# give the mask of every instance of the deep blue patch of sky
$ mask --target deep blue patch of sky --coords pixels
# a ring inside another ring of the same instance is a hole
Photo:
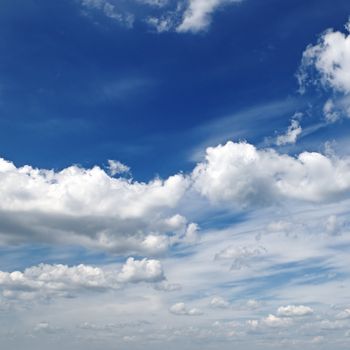
[[[244,125],[248,131],[239,136],[257,144],[280,128],[286,128],[292,115],[305,107],[305,97],[298,96],[295,75],[303,51],[308,44],[316,41],[318,34],[328,27],[343,29],[338,25],[347,21],[350,5],[348,0],[263,0],[248,0],[215,13],[210,31],[199,34],[154,33],[143,22],[136,22],[134,29],[127,29],[115,21],[97,14],[94,18],[83,16],[77,2],[70,0],[55,1],[39,0],[4,0],[0,6],[0,152],[2,156],[14,161],[19,165],[25,164],[58,169],[76,163],[86,166],[107,164],[107,159],[117,159],[131,166],[135,179],[146,180],[157,174],[164,177],[179,171],[192,169],[194,158],[189,154],[199,146],[206,145],[204,134],[197,131],[202,127],[216,122],[219,130],[223,118],[232,117],[231,129],[227,132],[223,123],[222,131],[226,139],[236,137],[235,130]],[[265,135],[261,135],[259,126],[255,127],[254,116],[249,119],[249,111],[276,102],[289,105],[279,116],[267,117]],[[310,136],[309,143],[316,147],[322,139]],[[344,126],[334,126],[334,133],[344,131]],[[318,97],[315,93],[308,96],[309,101]],[[243,110],[247,115],[244,120],[239,119]]]

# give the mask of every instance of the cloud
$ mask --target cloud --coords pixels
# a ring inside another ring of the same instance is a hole
[[[130,170],[130,168],[124,164],[118,161],[114,160],[108,160],[108,169],[112,177],[118,174],[128,173]]]
[[[290,305],[286,306],[282,306],[278,308],[277,313],[278,316],[285,316],[289,317],[300,316],[304,316],[309,315],[313,313],[313,309],[307,306],[301,305],[297,306],[293,305]]]
[[[235,3],[241,2],[243,0],[179,0],[175,1],[163,0],[136,0],[131,4],[125,3],[117,9],[113,0],[80,0],[82,7],[89,11],[98,11],[107,17],[117,21],[128,28],[132,28],[136,19],[139,19],[154,28],[159,33],[170,31],[182,33],[196,33],[204,31],[208,29],[212,21],[212,17],[215,11],[222,7]],[[152,11],[147,11],[146,4],[151,10],[157,9],[157,14]],[[137,8],[136,4],[144,6],[140,9]]]
[[[51,323],[45,322],[40,322],[36,324],[33,330],[33,331],[37,333],[56,334],[61,332],[62,330],[62,329],[58,327],[54,327],[49,324]]]
[[[109,290],[115,290],[128,283],[155,283],[165,280],[164,272],[160,261],[151,259],[136,260],[130,257],[122,266],[119,272],[111,269],[100,267],[96,267],[82,264],[75,266],[70,266],[59,264],[54,265],[42,264],[27,268],[23,271],[6,272],[0,271],[0,289],[3,297],[8,299],[33,300],[41,298],[59,297],[68,297],[86,292],[103,292]]]
[[[65,265],[54,265],[40,264],[40,265],[27,268],[22,272],[18,271],[10,272],[0,272],[0,286],[3,297],[7,298],[24,299],[34,299],[40,297],[63,296],[68,296],[73,293],[91,290],[100,291],[108,289],[113,289],[121,287],[116,278],[116,274],[111,273],[107,274],[103,269],[96,267],[81,265],[69,267]]]
[[[336,315],[336,318],[341,320],[350,319],[350,309],[349,308],[342,311]]]
[[[224,299],[224,298],[216,296],[217,297],[213,297],[210,302],[210,306],[213,308],[220,308],[224,309],[229,307],[229,302]]]
[[[233,260],[231,267],[232,270],[239,270],[245,268],[250,267],[251,263],[258,257],[266,253],[266,249],[262,247],[257,246],[239,247],[230,246],[220,251],[220,252],[215,255],[216,260]]]
[[[346,26],[347,33],[344,33],[330,29],[324,32],[316,45],[309,45],[303,54],[302,64],[298,75],[302,88],[304,84],[321,82],[325,87],[330,87],[336,91],[348,94],[350,91],[350,34],[349,36],[350,20]],[[309,69],[313,69],[317,76],[313,76]]]
[[[211,23],[211,19],[212,15],[220,6],[227,5],[233,3],[240,2],[240,0],[188,0],[188,6],[183,15],[182,22],[178,25],[177,30],[179,32],[189,32],[196,33],[208,29]]]
[[[281,318],[271,314],[262,320],[262,324],[272,328],[276,328],[289,326],[291,323],[291,319],[287,318]]]
[[[193,308],[187,308],[185,304],[182,302],[178,303],[177,303],[171,306],[169,310],[171,314],[177,315],[194,316],[198,316],[202,315],[202,313],[199,309]]]
[[[316,86],[320,85],[327,91],[331,92],[332,96],[328,98],[324,104],[323,111],[324,117],[327,122],[333,123],[344,117],[350,117],[350,100],[349,98],[350,88],[350,21],[345,26],[346,32],[336,31],[329,29],[324,32],[320,37],[317,44],[308,46],[303,54],[302,61],[297,76],[300,86],[300,90],[303,94],[309,85]]]
[[[145,259],[141,260],[136,260],[133,258],[129,258],[123,266],[121,271],[118,275],[118,279],[120,282],[127,283],[150,282],[159,282],[165,279],[163,269],[160,261],[156,260],[149,260]]]
[[[296,119],[292,119],[291,122],[290,126],[288,128],[286,133],[281,135],[277,136],[276,141],[276,145],[280,146],[288,144],[295,144],[298,138],[302,132],[302,127],[301,129],[300,122]]]
[[[0,204],[0,242],[15,244],[30,242],[38,242],[72,244],[124,253],[131,252],[156,253],[165,250],[181,236],[186,236],[188,231],[193,232],[193,225],[187,223],[187,219],[173,212],[189,186],[188,178],[180,174],[172,176],[165,180],[157,179],[144,183],[122,178],[109,176],[104,170],[96,166],[90,169],[85,169],[78,166],[72,166],[57,172],[52,170],[36,169],[29,166],[17,167],[12,163],[0,158],[0,193],[2,200]],[[113,172],[122,170],[119,164],[117,168],[113,167]],[[167,236],[168,233],[175,234],[170,241]]]
[[[258,149],[254,146],[245,142],[235,143],[230,141],[223,145],[207,148],[205,160],[197,165],[192,174],[195,189],[205,197],[218,205],[223,204],[244,208],[251,206],[271,205],[283,200],[299,200],[318,203],[323,202],[330,202],[347,198],[350,190],[350,159],[346,157],[342,158],[331,157],[315,152],[304,152],[295,157],[284,154],[280,154],[271,149]]]
[[[142,4],[145,4],[150,6],[163,7],[167,5],[168,5],[170,0],[138,0],[136,1]]]
[[[181,284],[175,283],[169,283],[165,281],[163,281],[159,283],[156,283],[154,287],[155,289],[160,291],[171,292],[180,291],[182,288]]]
[[[85,8],[89,10],[96,10],[100,11],[107,17],[117,21],[129,28],[133,27],[134,20],[134,16],[131,13],[118,11],[115,6],[115,5],[110,2],[106,0],[81,0],[81,5]]]

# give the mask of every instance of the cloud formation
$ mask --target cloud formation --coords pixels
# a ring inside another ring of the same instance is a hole
[[[251,206],[271,205],[282,200],[299,200],[313,202],[329,202],[348,197],[350,189],[350,158],[331,158],[316,152],[304,152],[295,157],[278,153],[272,149],[258,149],[254,146],[245,142],[235,143],[230,141],[223,145],[208,148],[206,154],[206,161],[198,164],[192,173],[195,189],[215,203],[224,203],[238,207],[245,208]]]
[[[220,8],[231,4],[240,2],[243,0],[179,0],[175,1],[161,0],[137,0],[132,4],[125,3],[122,7],[117,7],[118,3],[116,3],[112,0],[81,0],[81,5],[87,10],[96,10],[103,14],[107,17],[117,21],[129,28],[133,27],[136,15],[133,13],[137,13],[139,18],[156,29],[159,33],[168,31],[172,31],[182,33],[193,33],[193,34],[207,30],[210,26],[214,12]],[[151,8],[156,8],[159,12],[147,15],[148,11],[143,10],[139,11],[135,11],[135,3],[142,5],[147,5]]]
[[[171,313],[175,315],[194,316],[198,316],[202,315],[202,313],[199,309],[195,308],[188,308],[182,301],[171,306],[169,310],[170,312]]]
[[[315,45],[309,45],[303,54],[302,64],[299,74],[299,79],[301,84],[309,83],[313,83],[313,77],[309,75],[308,69],[311,68],[315,70],[317,74],[314,78],[325,86],[340,92],[346,93],[350,93],[350,37],[349,33],[350,27],[350,21],[346,25],[347,33],[344,33],[330,29],[321,35],[317,44]]]
[[[118,275],[118,279],[120,282],[127,283],[150,282],[159,282],[165,279],[163,269],[160,261],[152,259],[151,260],[145,259],[140,260],[136,260],[133,258],[129,258],[123,266],[121,271]]]
[[[292,119],[290,124],[285,134],[284,134],[277,136],[276,141],[276,145],[278,146],[282,146],[288,144],[295,144],[298,138],[302,132],[302,128],[301,128],[299,120],[295,119]]]
[[[313,309],[307,306],[301,305],[296,306],[294,305],[289,305],[287,306],[282,306],[278,308],[277,313],[278,316],[294,317],[295,316],[304,316],[309,315],[313,313]]]
[[[82,264],[75,266],[70,266],[59,264],[54,265],[44,264],[27,268],[23,271],[6,272],[0,271],[0,289],[4,298],[13,299],[28,300],[61,296],[62,297],[69,297],[86,292],[101,292],[109,290],[115,290],[128,283],[155,283],[165,280],[164,272],[160,261],[152,259],[135,260],[134,258],[130,258],[122,266],[119,272],[111,269],[86,265]]]
[[[165,180],[156,179],[148,183],[137,182],[129,179],[111,177],[104,170],[97,166],[90,169],[72,166],[58,172],[26,166],[18,168],[11,162],[0,159],[0,192],[2,199],[0,206],[0,241],[14,243],[12,244],[37,241],[79,245],[113,251],[154,253],[165,250],[181,236],[188,237],[187,231],[194,234],[193,225],[188,226],[186,219],[173,210],[188,188],[188,180],[181,174],[172,176]],[[171,242],[166,234],[170,232],[174,235]]]
[[[317,44],[308,46],[303,54],[301,65],[297,75],[299,82],[301,92],[305,92],[308,86],[316,85],[320,85],[326,90],[331,91],[331,97],[326,100],[323,109],[324,116],[326,121],[332,123],[337,121],[342,117],[350,117],[350,97],[349,99],[350,88],[350,20],[345,26],[346,31],[344,32],[328,29],[320,36]]]
[[[183,15],[182,22],[176,28],[178,32],[189,32],[196,33],[207,29],[210,25],[212,16],[214,12],[221,6],[227,5],[233,3],[239,2],[242,0],[188,0],[188,6]]]

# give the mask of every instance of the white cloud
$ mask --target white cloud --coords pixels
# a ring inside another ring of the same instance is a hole
[[[119,22],[129,28],[133,27],[135,19],[140,19],[156,29],[157,32],[175,31],[183,33],[188,32],[197,33],[208,29],[211,23],[213,14],[221,7],[234,3],[240,2],[243,0],[179,0],[175,1],[163,0],[135,0],[133,4],[125,3],[117,9],[113,0],[80,0],[83,7],[87,10],[98,10],[106,16]],[[135,9],[135,2],[139,5],[148,5],[151,10],[155,8],[159,11],[156,15],[143,6],[140,10]]]
[[[151,282],[159,282],[165,279],[163,269],[160,261],[152,259],[150,260],[146,259],[140,260],[136,260],[133,258],[129,258],[123,266],[121,271],[118,275],[118,281],[125,283]]]
[[[119,252],[136,252],[153,253],[166,250],[170,242],[165,234],[172,231],[184,235],[193,226],[188,226],[185,218],[173,212],[188,188],[189,182],[183,175],[172,176],[165,180],[156,179],[147,183],[138,182],[128,179],[111,177],[102,169],[96,166],[91,169],[84,169],[74,165],[57,172],[51,170],[37,169],[27,166],[16,168],[13,163],[0,158],[0,193],[2,200],[0,204],[0,242],[20,243],[28,241],[53,242],[65,244],[75,244]]]
[[[66,296],[79,291],[115,289],[120,286],[116,278],[116,274],[111,273],[107,273],[101,268],[83,265],[69,267],[65,265],[53,265],[42,264],[25,269],[23,273],[19,271],[9,272],[4,272],[0,271],[0,287],[3,297],[7,298],[22,299],[34,299],[40,297],[61,296]]]
[[[326,120],[326,121],[331,122],[335,122],[340,119],[340,114],[336,107],[334,102],[332,99],[328,99],[324,105],[323,109],[323,113]]]
[[[298,120],[292,118],[290,126],[288,128],[286,133],[281,135],[277,136],[276,141],[276,145],[280,146],[288,144],[295,144],[298,138],[302,132],[302,129]]]
[[[231,260],[233,261],[231,267],[232,270],[239,270],[250,266],[254,259],[266,253],[266,249],[262,247],[258,246],[254,246],[240,247],[229,246],[221,251],[215,255],[215,259],[219,260],[222,259]]]
[[[241,0],[188,0],[188,6],[183,14],[183,18],[181,24],[177,28],[177,32],[192,32],[194,33],[205,30],[210,26],[212,14],[221,6],[226,5],[232,3],[238,2]]]
[[[256,309],[260,307],[262,303],[257,300],[253,299],[249,299],[246,303],[246,306],[250,309]]]
[[[35,332],[51,334],[55,334],[61,332],[62,330],[61,328],[52,326],[47,322],[40,322],[36,324],[33,330]]]
[[[187,308],[185,304],[182,302],[172,305],[169,310],[170,312],[171,313],[177,315],[193,316],[197,316],[202,315],[202,313],[199,309],[195,308]]]
[[[341,320],[350,319],[350,309],[346,309],[342,311],[336,315],[336,318]]]
[[[59,264],[54,265],[42,264],[27,268],[23,271],[6,272],[0,271],[0,289],[3,297],[9,299],[32,300],[57,296],[66,297],[90,291],[101,292],[109,290],[115,290],[128,283],[154,283],[162,281],[166,278],[160,261],[151,259],[136,260],[130,257],[122,266],[119,272],[109,268],[97,267],[82,264],[75,266],[70,266]]]
[[[148,5],[153,6],[159,7],[163,7],[169,4],[169,0],[137,0],[137,2]]]
[[[130,168],[124,164],[118,161],[114,160],[108,160],[108,169],[111,175],[114,176],[118,174],[128,173],[130,170]]]
[[[170,16],[167,16],[159,18],[155,17],[148,17],[146,21],[151,27],[155,28],[155,30],[159,33],[170,31],[173,28],[174,22],[173,18]]]
[[[271,314],[262,320],[262,322],[263,324],[269,327],[276,328],[289,326],[291,323],[291,319],[287,318],[281,318]]]
[[[319,39],[317,44],[313,45],[309,45],[303,54],[302,62],[297,75],[300,86],[300,91],[303,93],[309,85],[320,85],[331,92],[331,97],[328,97],[323,107],[323,113],[325,120],[329,123],[333,123],[344,117],[350,117],[350,50],[350,19],[345,27],[347,32],[336,31],[329,29],[322,34]]]
[[[155,284],[154,288],[157,290],[168,292],[171,292],[180,291],[182,288],[181,284],[177,283],[169,283],[165,281],[161,281],[163,282],[157,283]]]
[[[131,14],[127,12],[122,12],[117,10],[114,4],[106,0],[81,0],[81,5],[85,8],[91,10],[98,10],[100,11],[107,17],[117,21],[129,28],[133,27],[134,20],[134,16]]]
[[[315,82],[313,77],[309,74],[308,69],[312,68],[316,70],[317,75],[316,79],[321,82],[324,86],[329,87],[339,92],[348,93],[350,92],[350,37],[349,33],[344,33],[330,29],[321,36],[318,43],[315,46],[309,45],[303,54],[302,65],[299,74],[299,80],[302,85],[306,83],[311,79],[311,82]],[[349,22],[346,27],[349,31]]]
[[[252,145],[244,142],[236,143],[230,141],[223,145],[208,148],[206,152],[206,160],[198,164],[194,170],[192,176],[196,190],[216,204],[225,203],[240,207],[266,205],[276,203],[282,199],[286,200],[290,199],[314,202],[328,202],[346,198],[350,191],[350,159],[346,157],[342,158],[331,157],[315,152],[304,152],[295,157],[284,154],[280,154],[271,149],[258,149]]]
[[[313,313],[313,309],[307,306],[301,305],[297,306],[293,305],[290,305],[286,306],[282,306],[278,308],[277,313],[278,316],[285,316],[289,317],[300,316],[304,316],[309,315]]]
[[[213,297],[210,302],[210,306],[214,308],[224,308],[222,309],[228,308],[230,304],[229,303],[228,301],[221,297],[215,296],[217,297]]]

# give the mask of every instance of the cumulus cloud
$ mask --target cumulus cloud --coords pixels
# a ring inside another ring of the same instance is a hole
[[[276,141],[276,145],[280,146],[288,144],[295,144],[298,138],[302,132],[302,127],[301,129],[300,122],[296,119],[292,119],[286,133],[281,135],[277,136]]]
[[[133,258],[129,258],[123,266],[121,271],[118,275],[118,280],[124,283],[136,283],[144,281],[145,282],[157,282],[161,281],[165,279],[163,269],[160,261],[151,259],[151,260],[146,259],[140,260],[136,260]]]
[[[285,327],[290,325],[291,324],[291,320],[290,318],[278,317],[274,315],[271,314],[262,320],[262,324],[269,327],[274,328]]]
[[[124,164],[118,161],[114,160],[108,160],[108,169],[111,175],[114,176],[118,174],[128,173],[130,170],[130,168]]]
[[[309,45],[303,54],[302,65],[298,76],[299,80],[302,85],[309,82],[310,79],[316,79],[325,86],[340,92],[346,93],[350,93],[350,47],[349,22],[346,27],[348,33],[344,33],[330,29],[323,34],[316,45]],[[308,70],[310,68],[314,69],[317,74],[316,78],[310,77]],[[316,82],[312,80],[311,82]]]
[[[192,176],[196,190],[215,203],[224,203],[240,207],[267,205],[290,199],[314,202],[329,202],[348,197],[350,190],[350,159],[346,157],[342,158],[331,157],[315,152],[304,152],[295,157],[284,154],[280,154],[271,149],[258,149],[254,146],[245,142],[235,143],[230,141],[223,145],[208,148],[206,152],[206,160],[198,164],[194,170]]]
[[[348,309],[350,308],[346,309],[340,312],[336,315],[336,318],[341,320],[350,319],[350,309]]]
[[[232,3],[239,2],[242,0],[188,0],[188,6],[183,14],[183,18],[181,24],[177,28],[177,32],[192,32],[194,33],[205,30],[210,26],[212,14],[221,6],[226,5]]]
[[[229,305],[230,305],[228,301],[221,297],[215,296],[217,297],[213,297],[210,302],[210,306],[213,308],[222,308],[224,309],[229,307]]]
[[[326,101],[323,108],[323,113],[327,122],[334,122],[338,120],[343,116],[350,117],[350,99],[349,101],[350,85],[350,20],[345,27],[347,32],[336,31],[329,29],[322,34],[319,39],[317,44],[308,46],[304,52],[301,65],[297,75],[299,82],[301,92],[305,92],[306,88],[311,85],[320,85],[332,91],[334,96]]]
[[[187,235],[188,230],[193,230],[192,225],[183,217],[173,212],[188,188],[189,182],[183,175],[174,175],[165,180],[156,179],[147,183],[138,182],[128,179],[111,177],[104,170],[97,166],[90,169],[72,166],[57,172],[52,170],[36,169],[29,166],[17,167],[10,162],[0,158],[0,193],[2,200],[0,204],[0,242],[11,243],[21,243],[37,241],[80,245],[123,253],[132,252],[155,253],[166,250],[170,243],[166,233],[176,233],[178,237]]]
[[[301,305],[297,306],[293,305],[289,305],[287,306],[282,306],[278,308],[277,313],[278,316],[294,317],[295,316],[304,316],[312,314],[314,312],[313,309],[307,306]]]
[[[178,315],[193,316],[197,316],[202,315],[202,313],[199,309],[195,308],[189,308],[182,302],[178,303],[177,303],[171,306],[169,310],[171,314]]]
[[[105,268],[86,265],[82,264],[75,266],[70,266],[59,264],[54,265],[42,264],[27,268],[23,271],[6,272],[0,271],[0,289],[4,298],[11,299],[31,300],[41,298],[47,298],[55,296],[68,297],[85,292],[101,292],[109,290],[115,290],[128,283],[153,283],[161,281],[165,279],[164,272],[160,261],[151,259],[136,260],[133,258],[129,258],[119,272]]]

